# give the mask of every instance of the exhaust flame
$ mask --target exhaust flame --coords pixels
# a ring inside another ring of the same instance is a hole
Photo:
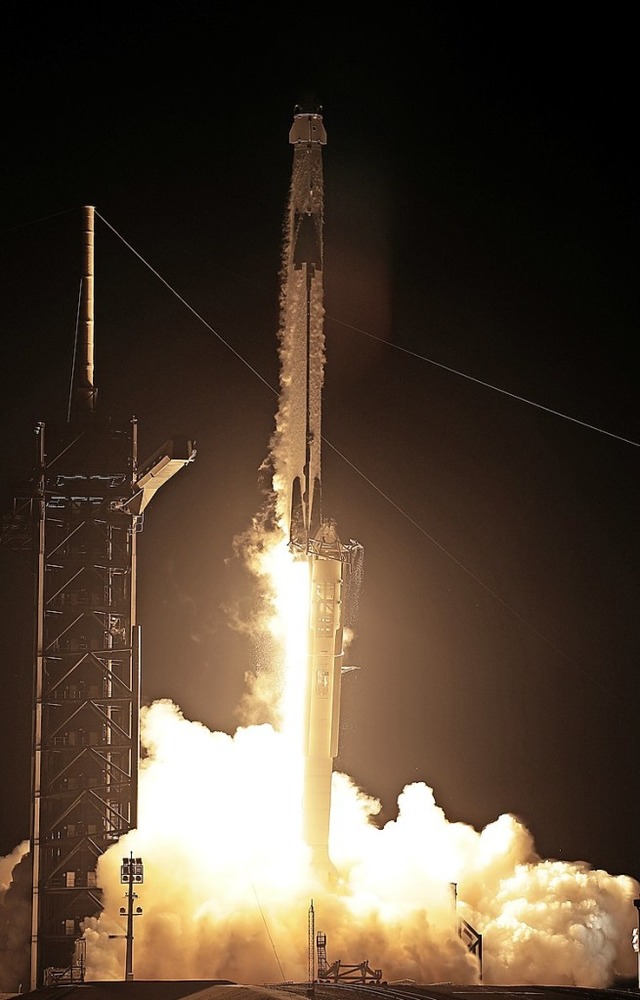
[[[306,663],[308,634],[307,623],[309,600],[309,575],[307,562],[293,560],[284,537],[266,553],[264,569],[273,586],[273,618],[270,623],[271,636],[282,644],[284,652],[284,682],[279,709],[282,731],[290,736],[296,747],[302,746],[302,727],[301,708],[303,701],[305,676],[299,665]]]

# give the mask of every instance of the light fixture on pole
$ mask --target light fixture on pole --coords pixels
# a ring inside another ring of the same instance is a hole
[[[144,872],[141,858],[134,858],[132,852],[128,858],[124,858],[121,867],[121,883],[129,886],[126,895],[127,907],[120,907],[120,916],[127,915],[126,946],[125,973],[125,982],[134,980],[133,971],[133,918],[143,914],[142,907],[138,906],[134,909],[134,900],[138,898],[133,888],[135,884],[141,884],[144,879]],[[110,935],[110,937],[119,937],[122,935]]]

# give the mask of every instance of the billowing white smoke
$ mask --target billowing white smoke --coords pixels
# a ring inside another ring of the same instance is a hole
[[[174,704],[158,701],[143,712],[143,743],[147,750],[140,781],[140,827],[101,858],[98,879],[106,888],[106,912],[86,930],[90,978],[123,978],[124,942],[108,938],[125,931],[119,908],[126,905],[125,888],[119,881],[120,860],[131,852],[144,860],[145,882],[136,889],[144,913],[135,919],[135,978],[225,978],[241,982],[305,981],[307,976],[307,922],[310,899],[314,900],[316,928],[327,933],[327,959],[381,968],[386,980],[475,982],[479,966],[455,930],[460,917],[483,935],[484,983],[554,983],[604,987],[617,975],[633,976],[635,955],[629,947],[638,885],[630,878],[590,870],[586,865],[539,860],[529,833],[513,816],[504,815],[480,832],[465,824],[449,823],[426,783],[411,783],[399,796],[397,818],[378,829],[372,821],[380,807],[344,774],[334,773],[330,851],[341,880],[334,892],[312,882],[300,830],[301,760],[290,740],[268,725],[239,728],[232,737],[186,720]],[[457,909],[452,884],[457,884]]]

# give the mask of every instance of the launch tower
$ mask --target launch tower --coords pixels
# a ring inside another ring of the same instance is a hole
[[[79,332],[71,399],[66,423],[60,427],[36,426],[37,452],[34,473],[4,524],[3,543],[32,553],[35,565],[34,676],[31,837],[32,893],[30,962],[32,990],[49,980],[48,971],[72,969],[76,942],[81,935],[83,919],[100,914],[102,904],[96,869],[100,856],[137,824],[141,650],[141,638],[136,609],[136,544],[146,506],[154,494],[169,478],[196,457],[193,442],[183,439],[170,440],[147,461],[139,464],[136,419],[121,427],[98,415],[94,380],[93,297],[94,209],[84,208],[84,251]]]

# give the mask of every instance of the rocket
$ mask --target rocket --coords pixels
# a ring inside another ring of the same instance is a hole
[[[289,367],[295,386],[291,401],[292,411],[289,423],[290,445],[290,466],[289,527],[291,548],[304,553],[308,547],[308,543],[320,527],[321,515],[320,449],[321,443],[321,393],[324,369],[323,296],[322,270],[323,262],[323,192],[322,147],[328,141],[320,112],[304,113],[297,105],[288,139],[294,148],[290,204],[287,288],[290,347]]]
[[[311,854],[311,867],[322,882],[333,883],[336,874],[328,852],[333,762],[338,753],[338,746],[346,598],[361,570],[363,547],[352,540],[341,544],[334,519],[323,517],[321,478],[321,393],[324,373],[323,290],[323,196],[322,147],[327,141],[321,109],[311,113],[296,107],[289,137],[294,153],[289,216],[286,284],[288,337],[286,346],[287,372],[293,386],[289,396],[289,456],[287,492],[290,549],[296,558],[308,561],[310,588],[303,736],[304,770],[303,807],[303,833]]]
[[[356,542],[346,546],[339,541],[334,520],[322,520],[318,533],[309,542],[308,554],[310,583],[303,737],[304,767],[303,808],[303,834],[311,853],[311,867],[322,881],[330,884],[335,881],[335,870],[328,853],[333,762],[338,753],[342,670],[343,666],[343,638],[346,579],[351,567]]]

